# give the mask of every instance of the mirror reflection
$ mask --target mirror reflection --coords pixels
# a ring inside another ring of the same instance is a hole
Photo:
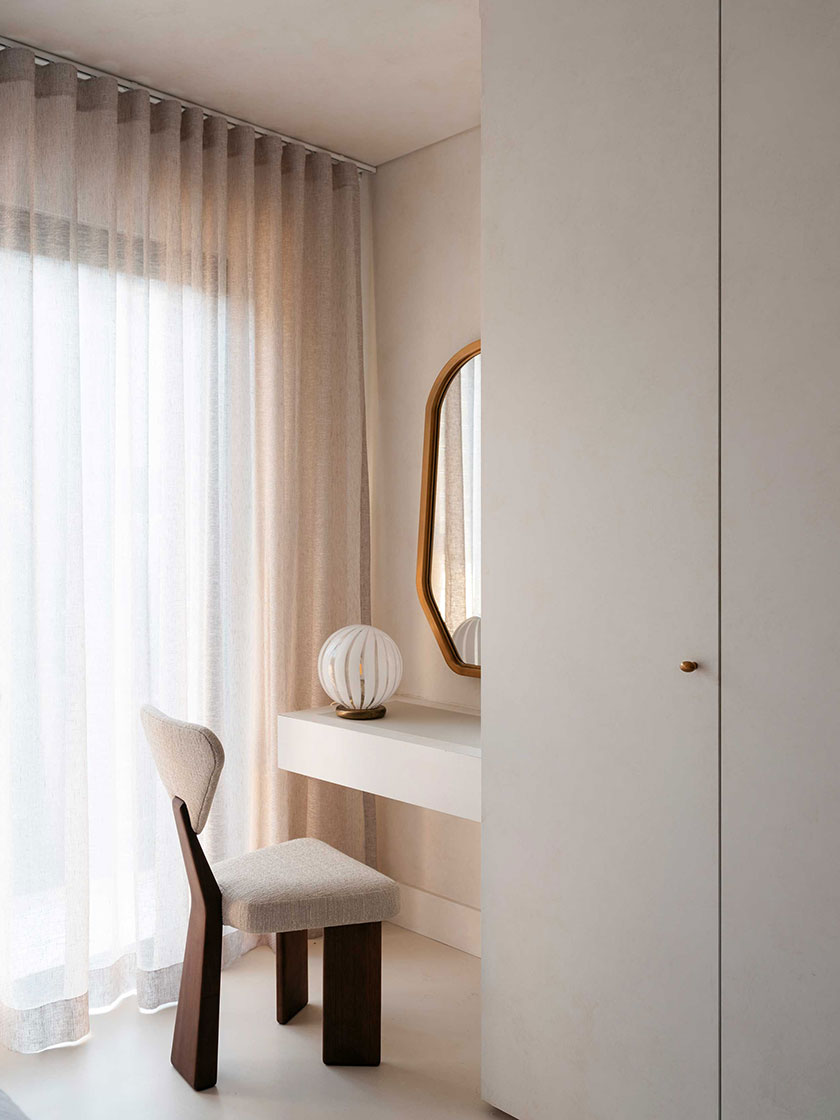
[[[446,388],[440,407],[440,428],[437,452],[434,515],[432,528],[430,584],[433,597],[460,659],[467,665],[480,666],[481,618],[481,477],[480,473],[481,355],[477,353],[461,366]]]

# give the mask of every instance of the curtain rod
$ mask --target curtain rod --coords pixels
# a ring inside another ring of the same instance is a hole
[[[258,134],[277,137],[286,143],[301,145],[308,151],[328,154],[334,161],[351,163],[361,171],[376,174],[376,167],[356,159],[255,124],[161,91],[152,89],[145,85],[87,65],[83,65],[75,60],[51,53],[23,42],[0,36],[0,49],[11,48],[22,48],[28,50],[42,63],[66,63],[74,66],[78,75],[84,78],[105,77],[114,79],[120,88],[126,90],[144,90],[152,101],[175,101],[185,108],[199,109],[206,116],[220,117],[231,126],[243,126],[251,128]]]

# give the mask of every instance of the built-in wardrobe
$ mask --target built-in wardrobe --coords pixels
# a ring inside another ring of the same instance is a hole
[[[482,648],[483,832],[483,1093],[487,1100],[522,1120],[830,1120],[840,1117],[840,59],[839,0],[503,0],[483,0],[482,219],[483,223],[484,595]]]

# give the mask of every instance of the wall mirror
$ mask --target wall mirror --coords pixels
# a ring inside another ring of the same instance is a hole
[[[480,340],[465,346],[448,361],[436,379],[426,406],[418,555],[417,586],[420,600],[447,664],[458,674],[479,677],[481,661],[481,490],[480,463],[481,367]]]

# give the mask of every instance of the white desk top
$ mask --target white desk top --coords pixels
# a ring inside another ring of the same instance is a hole
[[[377,720],[361,720],[343,719],[337,716],[331,706],[283,714],[280,718],[299,720],[327,726],[332,729],[337,725],[351,733],[366,734],[410,742],[424,742],[431,746],[480,757],[480,716],[467,710],[455,709],[416,700],[405,700],[395,697],[388,702],[386,716]]]
[[[386,716],[378,720],[351,720],[338,717],[331,707],[281,714],[278,719],[278,766],[282,769],[462,817],[480,821],[480,716],[474,713],[421,701],[395,698],[388,702]]]

